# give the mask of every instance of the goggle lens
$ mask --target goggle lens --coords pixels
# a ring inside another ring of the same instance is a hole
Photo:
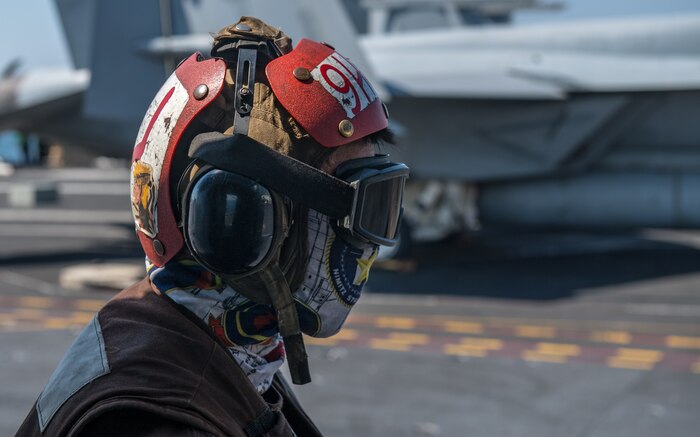
[[[400,218],[403,188],[405,179],[403,176],[380,181],[369,184],[365,189],[363,203],[361,207],[359,222],[361,231],[369,238],[374,237],[378,237],[385,240],[395,240]]]

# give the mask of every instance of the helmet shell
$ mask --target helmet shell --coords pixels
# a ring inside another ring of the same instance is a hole
[[[195,117],[221,93],[226,69],[225,62],[219,59],[204,60],[199,53],[195,53],[180,64],[176,70],[164,84],[150,105],[139,129],[132,157],[131,176],[131,202],[138,238],[148,258],[157,266],[162,266],[175,256],[184,245],[183,235],[178,227],[170,197],[170,174],[172,161],[176,148],[189,146],[179,144],[182,135]]]
[[[276,98],[297,122],[320,144],[329,148],[346,144],[388,127],[387,114],[376,92],[360,71],[346,58],[327,45],[303,38],[291,52],[273,60],[266,66],[266,75]]]

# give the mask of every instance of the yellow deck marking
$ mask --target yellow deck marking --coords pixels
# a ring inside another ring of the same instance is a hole
[[[641,361],[658,362],[663,358],[663,352],[657,350],[624,348],[620,348],[617,352],[618,356],[630,359]]]
[[[378,349],[398,351],[403,351],[405,352],[410,350],[411,346],[409,344],[393,342],[393,341],[385,339],[372,339],[370,342],[370,348],[374,349]]]
[[[591,340],[596,342],[616,344],[629,344],[632,336],[629,332],[623,331],[594,331],[591,335]]]
[[[8,319],[31,321],[42,320],[48,317],[52,317],[45,310],[29,308],[19,308],[9,313],[0,313],[0,320],[10,320]],[[76,322],[86,323],[93,319],[94,313],[90,312],[82,312],[74,311],[69,313],[65,316]]]
[[[700,361],[698,361],[692,364],[691,370],[693,373],[700,374]]]
[[[429,341],[429,336],[424,334],[393,332],[388,334],[387,338],[377,338],[370,340],[370,347],[376,349],[383,349],[399,351],[409,351],[413,345],[426,345]]]
[[[535,318],[484,316],[468,316],[460,317],[456,315],[420,315],[420,321],[433,325],[441,327],[447,317],[455,321],[463,321],[473,323],[482,323],[486,329],[490,327],[507,328],[513,328],[518,325],[530,326],[534,324],[537,326],[554,327],[566,329],[591,331],[598,330],[605,330],[663,334],[671,332],[690,332],[692,336],[697,330],[697,324],[689,323],[643,322],[636,322],[604,319],[592,320],[572,320],[568,319],[539,317]],[[348,319],[349,323],[372,323],[379,317],[395,317],[416,319],[417,315],[406,312],[399,314],[395,313],[391,314],[376,312],[366,308],[367,311],[361,314],[352,312]]]
[[[479,323],[459,321],[445,321],[443,324],[443,329],[447,332],[465,334],[479,334],[483,333],[483,324]]]
[[[61,302],[62,299],[58,299],[38,296],[24,296],[17,299],[19,307],[38,308],[47,309],[52,307]],[[102,308],[106,302],[98,299],[78,299],[69,301],[76,310],[96,311]]]
[[[307,336],[305,338],[305,342],[312,345],[329,346],[333,346],[337,345],[341,341],[345,341],[356,340],[358,337],[358,331],[351,329],[342,329],[340,332],[333,336],[328,338],[318,338]]]
[[[464,346],[469,346],[476,347],[488,350],[497,350],[501,349],[503,345],[503,341],[499,339],[491,338],[481,338],[469,337],[465,337],[461,340],[460,344]]]
[[[515,327],[515,335],[519,337],[538,338],[551,338],[555,337],[556,333],[556,328],[549,326],[523,325],[519,325]]]
[[[522,352],[522,359],[528,361],[548,362],[553,363],[565,363],[569,357],[560,355],[542,354],[531,350],[527,350]]]
[[[80,327],[82,324],[73,321],[69,319],[64,318],[50,317],[41,322],[42,326],[46,329],[68,329]]]
[[[448,355],[465,356],[485,357],[489,351],[502,349],[503,344],[502,340],[490,338],[482,338],[464,337],[459,344],[446,344],[443,348],[443,352]]]
[[[640,370],[650,370],[654,367],[655,363],[653,362],[646,362],[633,360],[629,360],[617,357],[609,357],[606,364],[610,367],[623,369]]]
[[[527,361],[538,361],[556,363],[565,363],[568,359],[568,358],[580,355],[581,351],[580,346],[574,344],[554,343],[546,343],[537,343],[534,350],[526,350],[522,352],[522,358]]]
[[[339,340],[356,340],[358,337],[358,333],[356,330],[350,329],[342,329],[342,330],[332,337],[331,338]]]
[[[42,310],[38,309],[26,308],[18,308],[10,313],[6,315],[15,319],[28,319],[32,320],[39,319],[46,317],[46,312]]]
[[[463,356],[486,357],[488,350],[469,345],[453,344],[446,344],[443,348],[443,352],[448,355]]]
[[[538,343],[536,346],[536,350],[538,353],[554,355],[568,356],[568,357],[580,355],[581,351],[580,346],[573,344],[551,343]]]
[[[10,322],[14,322],[21,318],[14,314],[0,314],[0,322],[6,322],[4,321]]]
[[[411,333],[393,332],[388,334],[388,339],[395,342],[417,345],[425,345],[429,343],[429,336],[425,334]]]
[[[72,312],[69,317],[73,321],[81,323],[86,324],[92,320],[94,316],[94,313],[82,312]]]
[[[332,338],[323,338],[305,337],[304,342],[305,340],[305,343],[310,345],[327,346],[334,346],[338,344],[339,340]]]
[[[20,307],[21,306],[33,308],[50,308],[54,304],[53,300],[46,298],[42,297],[28,296],[18,298]]]
[[[661,351],[645,349],[620,348],[617,351],[616,355],[608,358],[606,363],[609,367],[639,370],[649,370],[653,368],[655,364],[663,359],[663,354]]]
[[[12,328],[16,326],[17,325],[17,321],[14,319],[8,319],[0,318],[0,327],[7,328]]]
[[[681,348],[700,349],[700,337],[673,336],[666,336],[666,346],[673,348]]]
[[[416,320],[412,318],[400,317],[377,317],[375,320],[375,325],[379,328],[404,329],[414,329],[416,326]]]
[[[74,302],[75,308],[79,310],[96,311],[100,310],[104,306],[106,302],[105,301],[97,300],[79,299]]]

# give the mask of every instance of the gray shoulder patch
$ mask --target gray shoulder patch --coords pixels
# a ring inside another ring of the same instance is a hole
[[[110,372],[109,364],[106,353],[100,324],[96,315],[78,336],[57,367],[39,397],[36,406],[40,426],[42,433],[54,415],[63,404],[75,393],[91,381]]]

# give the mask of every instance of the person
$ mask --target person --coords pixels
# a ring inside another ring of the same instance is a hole
[[[114,296],[72,344],[19,430],[17,435],[84,436],[88,435],[171,436],[315,436],[321,433],[305,413],[279,370],[286,358],[293,383],[302,384],[311,380],[302,333],[323,338],[338,332],[360,295],[380,245],[396,244],[403,188],[410,169],[374,151],[377,144],[391,141],[387,110],[361,71],[328,44],[303,39],[293,48],[287,35],[255,18],[242,17],[238,22],[221,30],[215,37],[210,60],[196,53],[182,62],[160,90],[147,111],[136,140],[131,169],[131,201],[138,238],[146,255],[147,278]]]

